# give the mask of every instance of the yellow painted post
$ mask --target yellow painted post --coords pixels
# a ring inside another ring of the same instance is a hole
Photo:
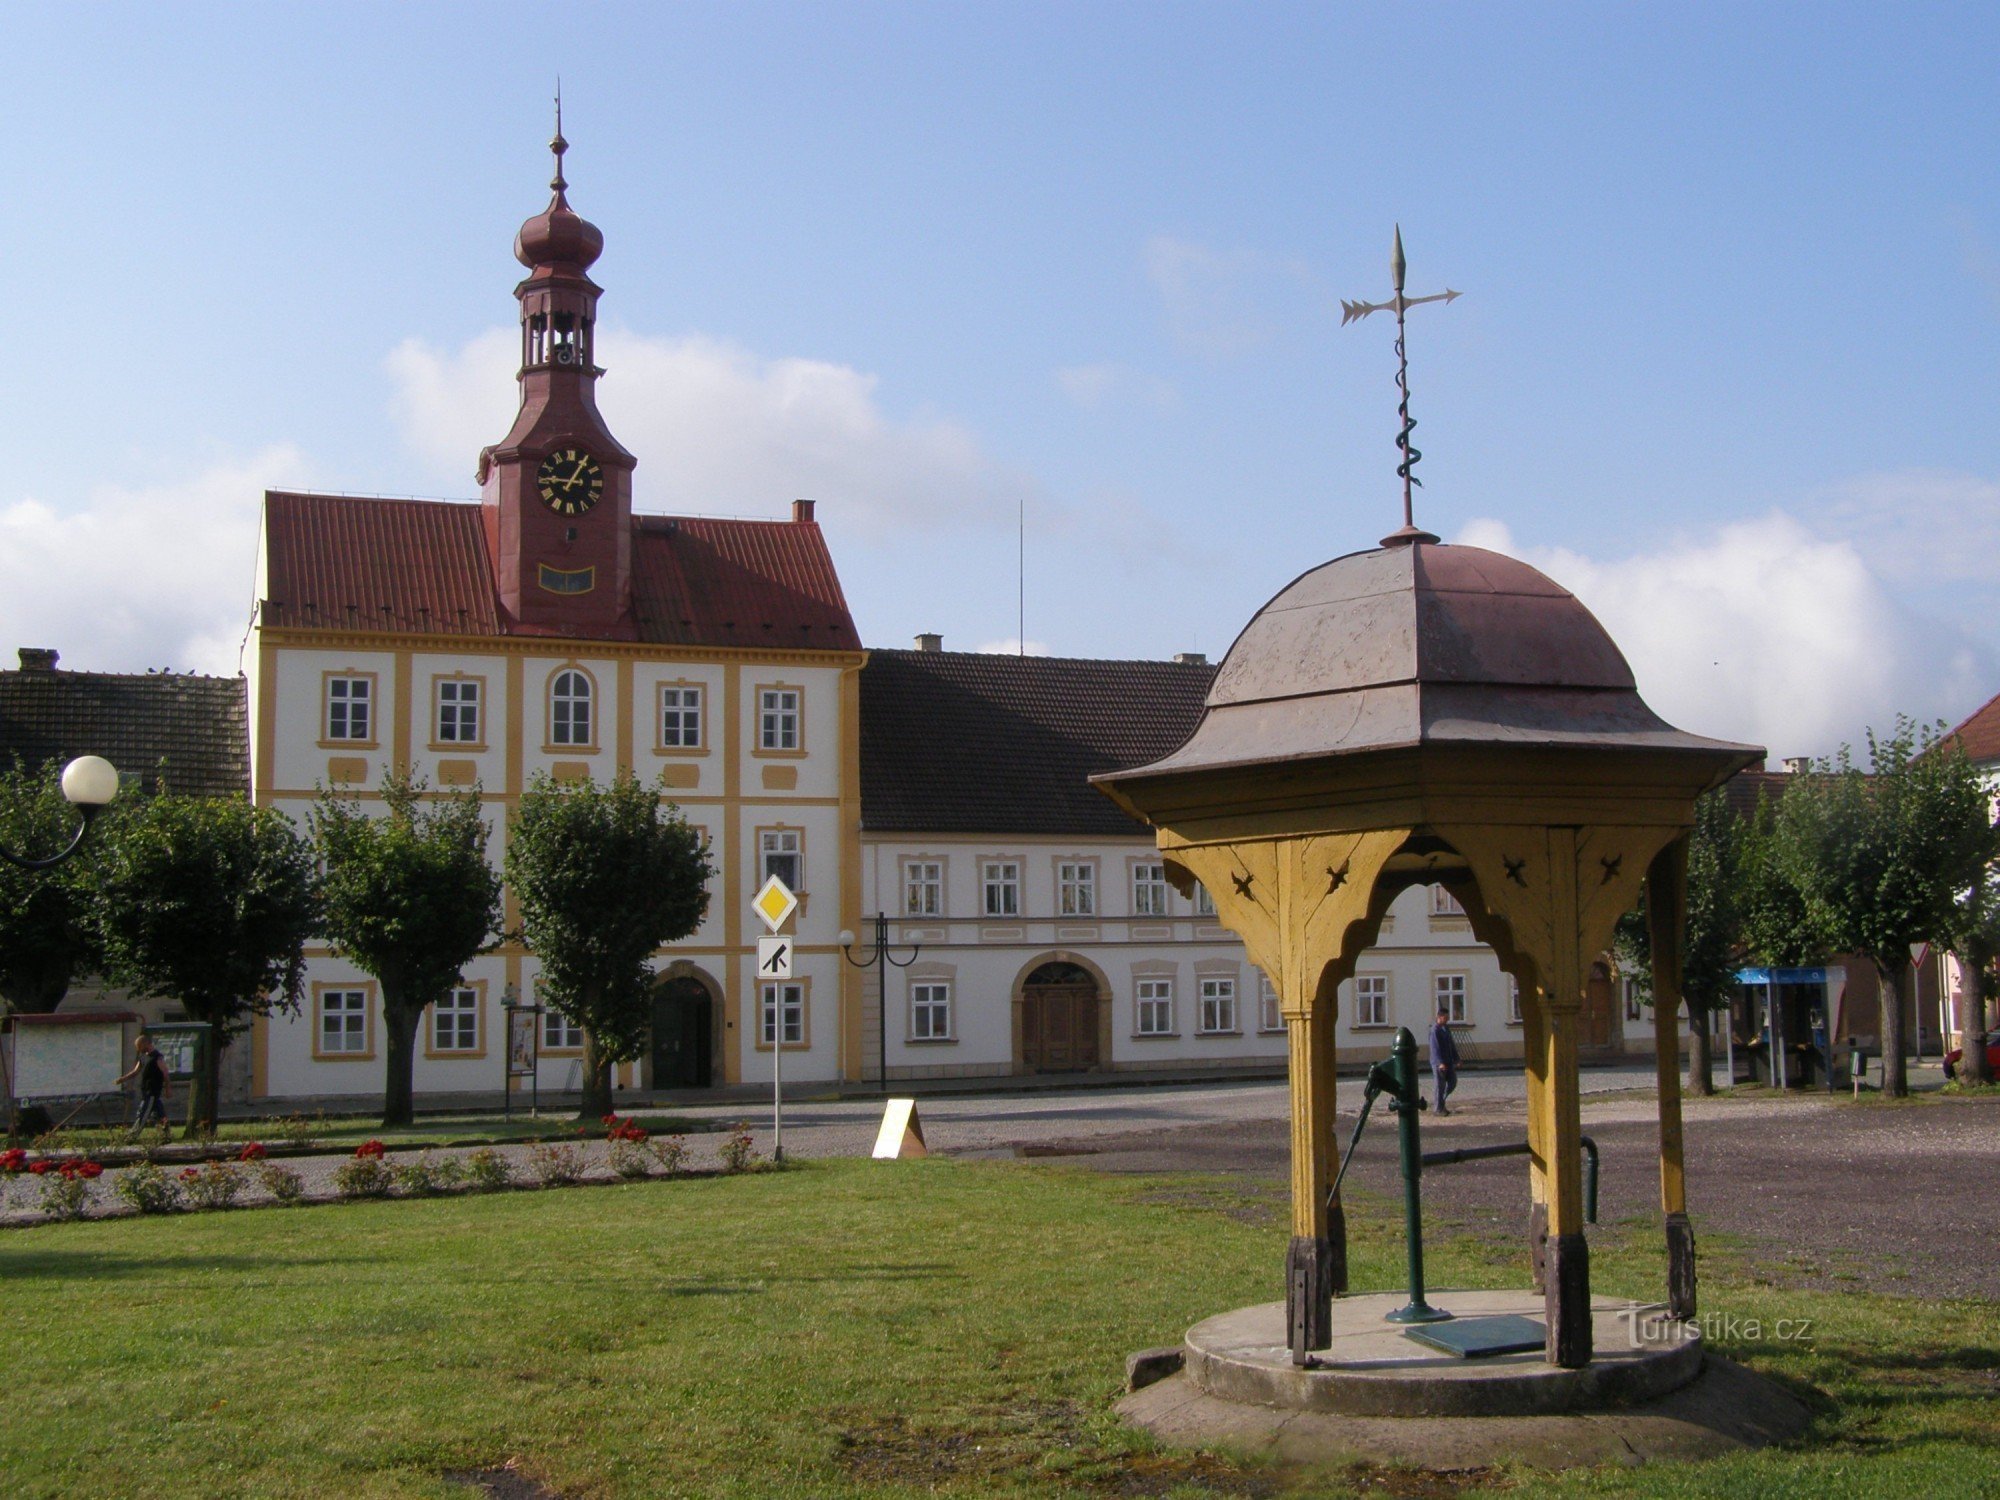
[[[1335,1015],[1331,996],[1283,996],[1290,1054],[1292,1235],[1287,1254],[1287,1328],[1294,1364],[1306,1365],[1312,1350],[1325,1349],[1330,1341],[1331,1303],[1347,1287],[1344,1214],[1327,1200],[1335,1170]]]
[[[1547,1108],[1546,1000],[1539,992],[1523,989],[1521,1007],[1524,1054],[1523,1064],[1528,1097],[1527,1130],[1529,1149],[1529,1252],[1534,1290],[1545,1291],[1548,1224],[1547,1170],[1549,1143]]]
[[[1671,1316],[1684,1321],[1696,1317],[1697,1287],[1694,1237],[1686,1206],[1678,1021],[1683,1002],[1683,950],[1688,842],[1684,836],[1666,847],[1648,867],[1647,908],[1652,967],[1660,1153],[1660,1179],[1668,1257],[1668,1302]]]
[[[1589,957],[1580,947],[1577,830],[1557,826],[1548,830],[1552,948],[1547,1001],[1544,1074],[1539,1080],[1546,1135],[1545,1177],[1548,1209],[1548,1255],[1545,1292],[1547,1361],[1567,1369],[1588,1366],[1592,1353],[1588,1253],[1583,1227],[1581,1167],[1580,1085],[1577,1054],[1579,1013]]]

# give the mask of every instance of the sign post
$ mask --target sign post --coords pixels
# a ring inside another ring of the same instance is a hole
[[[763,1023],[763,985],[769,982],[791,979],[794,937],[780,934],[798,907],[797,897],[776,874],[771,874],[752,901],[753,910],[771,935],[759,939],[755,999],[759,1028]],[[771,1014],[772,1040],[774,1133],[772,1160],[782,1165],[782,1055],[785,1042],[786,1014],[784,991],[779,989]]]
[[[502,1007],[506,1023],[505,1077],[503,1087],[503,1117],[511,1120],[511,1103],[518,1079],[529,1079],[531,1088],[531,1115],[538,1115],[540,1019],[545,1009],[540,1004],[522,1005],[514,986],[509,985],[503,998]]]

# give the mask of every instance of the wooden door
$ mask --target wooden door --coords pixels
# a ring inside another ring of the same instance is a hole
[[[1097,1066],[1099,1058],[1097,1031],[1097,998],[1095,986],[1090,984],[1031,985],[1024,989],[1022,1026],[1023,1064],[1028,1072],[1081,1072]]]
[[[1579,1028],[1579,1046],[1608,1049],[1612,1041],[1612,1009],[1615,986],[1608,970],[1601,962],[1593,965],[1586,987]]]

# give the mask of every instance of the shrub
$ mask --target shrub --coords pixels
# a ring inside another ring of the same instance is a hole
[[[224,1209],[230,1207],[243,1186],[244,1179],[237,1168],[224,1161],[211,1160],[199,1167],[188,1167],[179,1174],[181,1191],[192,1209]]]
[[[463,1168],[465,1178],[475,1191],[491,1191],[508,1185],[511,1178],[511,1168],[507,1159],[493,1148],[485,1147],[472,1152],[464,1159]]]
[[[567,1142],[535,1143],[529,1150],[529,1172],[538,1184],[544,1187],[574,1183],[584,1175],[586,1168],[585,1152],[580,1145]]]
[[[736,1173],[755,1169],[759,1163],[750,1126],[746,1122],[737,1124],[719,1148],[725,1172]]]
[[[275,1202],[282,1204],[296,1204],[303,1197],[304,1183],[300,1173],[279,1163],[268,1161],[257,1162],[255,1169],[259,1183]]]
[[[91,1183],[102,1174],[102,1166],[93,1160],[72,1158],[58,1162],[46,1159],[32,1163],[28,1170],[40,1179],[40,1209],[50,1217],[57,1219],[73,1219],[81,1216],[95,1194]]]
[[[304,1114],[293,1114],[270,1122],[270,1132],[291,1146],[304,1147],[312,1145],[323,1132],[323,1115],[310,1120]]]
[[[609,1166],[618,1177],[629,1179],[637,1179],[649,1176],[655,1160],[654,1154],[646,1144],[622,1138],[613,1138],[609,1150]]]
[[[180,1183],[166,1174],[156,1163],[145,1161],[127,1168],[119,1177],[113,1189],[117,1197],[141,1214],[170,1212],[180,1206],[183,1197]]]
[[[409,1196],[430,1196],[445,1190],[447,1184],[439,1167],[427,1151],[413,1159],[401,1160],[388,1168],[392,1182],[398,1191]]]
[[[687,1150],[686,1140],[682,1135],[656,1138],[650,1143],[651,1152],[665,1174],[670,1177],[677,1175],[683,1168]]]
[[[353,1156],[336,1168],[333,1179],[336,1191],[345,1198],[384,1197],[389,1193],[393,1180],[392,1174],[383,1161],[384,1149],[380,1140],[371,1140],[357,1147]]]

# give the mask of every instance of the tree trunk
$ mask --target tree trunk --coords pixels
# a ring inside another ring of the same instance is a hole
[[[1685,1091],[1690,1095],[1704,1097],[1713,1096],[1711,1029],[1713,1013],[1689,996],[1686,1001],[1690,1025],[1690,1042]]]
[[[228,1042],[220,1036],[221,1027],[212,1022],[207,1044],[202,1050],[202,1058],[190,1082],[190,1089],[187,1128],[190,1133],[214,1133],[219,1095],[220,1054]]]
[[[1975,944],[1962,959],[1963,989],[1961,1023],[1962,1053],[1957,1072],[1958,1081],[1968,1084],[1991,1084],[1994,1080],[1987,1053],[1987,965],[1992,955],[1983,944]]]
[[[1903,1098],[1908,1096],[1908,1082],[1903,1005],[1904,997],[1904,971],[1908,965],[1905,959],[1885,964],[1878,959],[1876,965],[1881,983],[1880,1016],[1880,1038],[1883,1055],[1883,1093],[1886,1097]]]
[[[422,1007],[413,1008],[388,996],[385,989],[383,1012],[384,1029],[386,1034],[386,1073],[382,1123],[386,1128],[413,1124],[413,1074],[416,1036],[422,1013]]]
[[[611,1058],[593,1031],[585,1030],[582,1066],[582,1096],[578,1118],[580,1122],[594,1123],[613,1112],[611,1080]]]

